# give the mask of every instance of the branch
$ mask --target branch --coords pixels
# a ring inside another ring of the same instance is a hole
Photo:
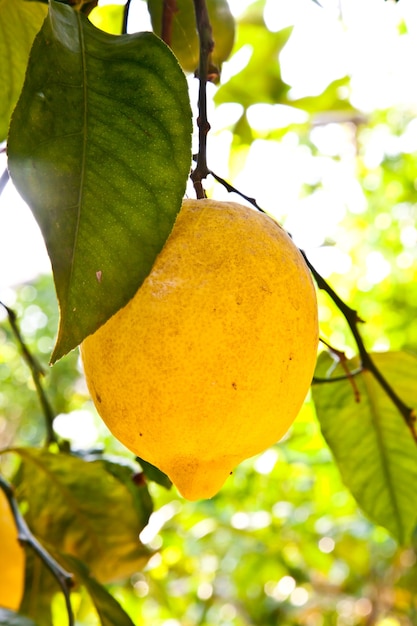
[[[202,180],[205,179],[210,172],[207,165],[207,135],[210,129],[210,125],[207,118],[207,78],[209,66],[209,58],[214,46],[211,27],[207,9],[206,0],[193,0],[200,45],[199,68],[198,72],[199,84],[198,109],[199,112],[197,122],[199,133],[199,149],[197,157],[197,164],[191,176],[198,199],[205,198],[205,192],[202,185]]]
[[[127,1],[124,7],[123,15],[122,30],[122,34],[127,34],[128,22],[131,0],[127,0]]]
[[[258,204],[254,198],[246,195],[238,190],[232,185],[212,171],[208,172],[214,177],[216,181],[223,185],[229,193],[235,193],[249,202],[260,212],[265,213],[265,212]]]
[[[354,379],[352,371],[348,368],[348,360],[345,353],[335,348],[322,338],[320,340],[336,358],[338,363],[340,364],[346,375],[337,378],[347,379],[351,384],[356,402],[360,402],[360,393],[355,380]],[[362,366],[353,371],[360,373],[363,371],[363,366]],[[326,379],[329,380],[335,380],[336,378]],[[316,382],[320,379],[316,378]]]
[[[0,474],[0,488],[4,493],[7,499],[14,519],[18,534],[18,541],[22,544],[28,545],[43,562],[50,571],[57,581],[64,595],[68,618],[69,626],[74,626],[74,618],[70,598],[70,590],[73,585],[73,579],[72,574],[66,571],[47,551],[39,542],[30,530],[18,507],[14,494],[14,489]]]
[[[0,305],[4,308],[7,313],[10,325],[13,333],[22,353],[22,355],[30,370],[36,390],[44,415],[46,424],[47,436],[46,445],[57,441],[55,433],[53,429],[53,423],[55,415],[44,390],[41,380],[44,375],[44,371],[38,362],[32,354],[23,339],[17,321],[16,313],[2,302],[0,300]]]
[[[346,304],[321,275],[317,271],[309,261],[304,251],[300,250],[301,253],[317,284],[317,286],[328,294],[341,312],[345,318],[357,345],[358,350],[361,363],[360,369],[369,371],[378,382],[395,406],[403,418],[416,444],[417,444],[417,432],[416,427],[417,415],[417,411],[404,403],[377,367],[365,346],[357,325],[363,322],[357,312]],[[228,183],[211,172],[218,181],[225,186],[228,191],[234,191],[251,202],[254,207],[259,209],[255,200],[250,198],[239,192]]]

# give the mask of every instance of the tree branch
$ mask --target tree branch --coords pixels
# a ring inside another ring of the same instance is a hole
[[[128,22],[131,0],[127,0],[127,1],[124,7],[123,14],[122,30],[122,34],[127,34]]]
[[[18,507],[14,494],[14,489],[0,474],[0,488],[4,493],[7,499],[14,519],[18,534],[18,539],[20,543],[28,545],[43,562],[53,575],[57,581],[64,595],[68,618],[69,626],[74,626],[74,618],[70,598],[70,590],[73,585],[73,578],[72,574],[66,571],[47,551],[39,542],[30,530]]]
[[[202,182],[210,172],[207,165],[207,135],[210,129],[210,125],[207,118],[207,78],[209,66],[209,58],[214,46],[211,27],[205,0],[193,0],[195,12],[197,29],[199,37],[200,47],[199,65],[198,76],[199,80],[198,115],[197,123],[199,132],[199,147],[196,166],[191,176],[198,199],[205,198],[205,193]]]
[[[53,423],[55,415],[43,387],[41,380],[44,375],[44,371],[36,359],[31,353],[23,339],[17,321],[16,313],[2,302],[0,300],[0,305],[4,308],[7,313],[10,325],[13,333],[21,351],[22,355],[30,370],[32,377],[45,419],[47,434],[46,445],[57,441],[55,433],[53,429]]]

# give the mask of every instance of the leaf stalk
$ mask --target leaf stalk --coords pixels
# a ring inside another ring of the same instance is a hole
[[[214,47],[214,43],[212,35],[212,30],[207,9],[206,0],[193,0],[195,12],[196,22],[200,45],[199,66],[198,72],[199,84],[198,107],[198,116],[197,120],[199,143],[199,148],[196,161],[196,166],[191,175],[198,200],[206,197],[202,182],[210,173],[207,164],[207,135],[210,130],[210,126],[207,115],[207,79],[209,67],[209,58]]]

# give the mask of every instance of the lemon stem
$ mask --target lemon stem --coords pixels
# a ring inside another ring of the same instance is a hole
[[[61,565],[49,554],[32,533],[20,511],[14,495],[14,489],[0,474],[0,489],[4,492],[10,507],[15,523],[18,534],[18,539],[21,544],[27,544],[36,554],[40,558],[56,579],[64,595],[68,617],[68,622],[69,626],[74,626],[74,618],[70,600],[70,590],[73,585],[73,578],[71,574],[61,567]]]
[[[205,197],[205,192],[201,181],[206,178],[210,172],[207,165],[207,135],[210,129],[207,114],[207,78],[209,66],[209,58],[214,46],[214,42],[212,36],[212,30],[208,14],[207,6],[205,0],[194,0],[194,4],[196,23],[200,44],[199,67],[198,72],[199,84],[198,107],[198,116],[197,120],[199,140],[199,148],[196,161],[196,166],[191,175],[198,200]]]

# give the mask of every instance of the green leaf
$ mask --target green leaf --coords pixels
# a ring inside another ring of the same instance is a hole
[[[24,614],[27,615],[37,623],[43,626],[54,626],[52,618],[52,602],[55,595],[62,593],[57,581],[38,555],[32,550],[28,548],[26,552],[25,581],[24,593],[20,607],[20,611]]]
[[[122,31],[125,7],[122,5],[105,5],[103,6],[96,6],[88,16],[90,21],[98,28],[109,33],[116,35],[120,35]]]
[[[124,579],[144,567],[149,557],[149,553],[137,537],[148,521],[153,506],[145,486],[136,486],[133,482],[134,471],[129,467],[102,460],[86,461],[68,454],[54,454],[45,450],[25,448],[15,449],[22,459],[22,467],[19,473],[18,496],[27,506],[26,520],[32,531],[41,542],[52,547],[57,552],[70,554],[84,562],[99,581],[105,583]]]
[[[193,0],[176,0],[175,9],[171,14],[169,33],[170,45],[184,71],[193,73],[198,71],[199,59],[199,41]],[[233,15],[230,10],[227,0],[207,0],[207,9],[211,27],[214,44],[213,50],[209,57],[209,72],[216,69],[220,72],[222,64],[230,55],[233,47],[235,36],[235,23]],[[153,30],[158,36],[163,36],[163,2],[159,0],[147,0],[148,8],[150,14]]]
[[[47,8],[38,3],[29,3],[24,0],[0,0],[0,142],[6,139],[11,114],[20,94],[24,80],[25,73],[31,47],[36,34],[41,27],[47,13]]]
[[[181,203],[191,162],[191,114],[186,79],[175,58],[166,45],[150,32],[116,37],[96,29],[84,16],[65,5],[51,0],[48,17],[33,46],[24,87],[12,119],[8,144],[10,173],[16,186],[30,206],[41,228],[51,260],[60,308],[60,325],[52,362],[61,357],[93,332],[133,296],[150,270],[170,231]]]
[[[286,28],[276,33],[269,32],[263,23],[241,23],[238,32],[237,51],[249,42],[252,48],[252,53],[249,61],[243,70],[234,76],[219,89],[215,97],[215,103],[239,102],[245,109],[260,102],[271,104],[286,103],[289,86],[283,82],[278,57],[280,52],[287,42],[292,32],[292,27]]]
[[[360,395],[360,401],[356,403],[352,381],[348,380],[325,384],[314,385],[312,391],[317,413],[323,434],[335,458],[344,481],[363,510],[374,522],[383,526],[402,544],[409,542],[417,521],[417,447],[403,418],[371,373],[363,372],[353,378]],[[403,401],[410,407],[417,407],[417,356],[402,352],[373,354],[372,358],[389,383]],[[327,377],[333,362],[328,354],[323,354],[319,357],[316,373],[316,377]],[[339,364],[331,373],[330,378],[343,375],[344,371]],[[347,363],[352,371],[359,365],[356,359]]]
[[[0,608],[0,626],[36,626],[35,622],[30,619],[12,611],[5,609]]]
[[[100,584],[95,579],[91,577],[88,570],[85,565],[75,558],[65,555],[64,558],[65,566],[74,573],[79,583],[85,586],[94,604],[99,616],[101,626],[135,626],[131,619],[111,594]]]
[[[170,489],[172,487],[172,483],[168,476],[160,470],[148,462],[138,457],[137,459],[141,466],[144,474],[148,480],[155,482],[166,489]]]

